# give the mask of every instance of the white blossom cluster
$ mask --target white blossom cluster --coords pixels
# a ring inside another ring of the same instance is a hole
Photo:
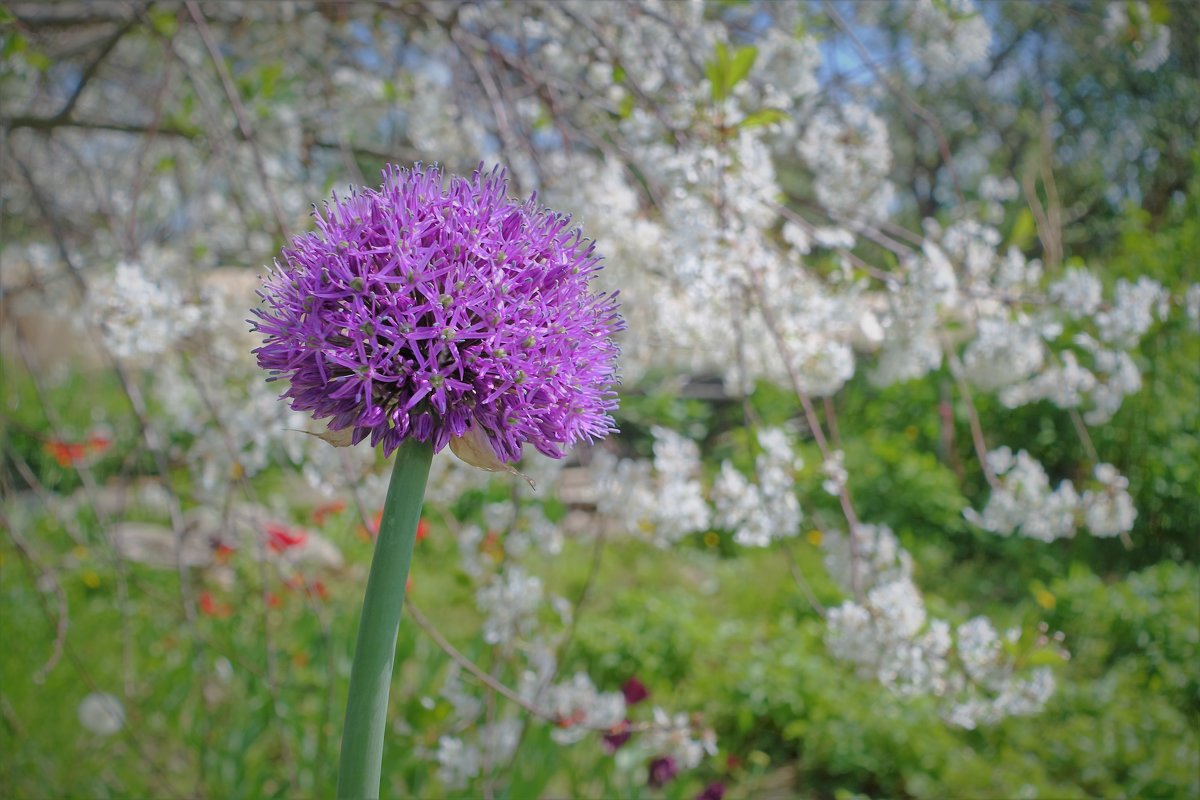
[[[645,537],[661,547],[667,547],[691,533],[708,530],[711,515],[700,480],[701,468],[699,449],[694,442],[661,426],[651,429],[655,438],[653,462],[618,458],[605,451],[595,451],[591,467],[593,484],[596,488],[597,511],[617,522],[623,530]]]
[[[934,78],[953,77],[987,62],[992,38],[991,28],[972,0],[914,0],[910,17],[913,35],[920,44],[915,52]]]
[[[853,591],[856,584],[861,588],[885,585],[911,579],[913,565],[911,556],[901,545],[890,528],[885,525],[860,524],[855,528],[853,542],[850,537],[834,531],[822,538],[822,545],[825,552],[824,563],[827,571],[832,580],[846,591]]]
[[[1159,283],[1144,277],[1134,283],[1118,279],[1111,304],[1105,305],[1101,283],[1094,273],[1084,267],[1071,267],[1046,288],[1049,305],[1035,314],[996,313],[977,319],[976,334],[963,351],[965,375],[980,388],[997,391],[1002,403],[1011,408],[1043,400],[1065,409],[1081,408],[1089,425],[1107,422],[1119,409],[1125,397],[1141,389],[1141,374],[1130,353],[1157,319],[1165,319],[1170,309],[1170,296]],[[1010,287],[1027,286],[1034,273],[1027,272],[1020,280],[1007,282]]]
[[[476,734],[476,742],[469,742],[458,736],[446,735],[439,737],[438,746],[434,757],[438,765],[437,776],[448,790],[464,790],[480,775],[486,765],[494,766],[507,764],[512,757],[519,743],[522,729],[522,722],[514,717],[481,725]]]
[[[512,565],[493,577],[489,583],[478,590],[476,594],[477,605],[486,615],[483,625],[483,639],[490,644],[509,643],[519,636],[527,636],[533,631],[537,613],[542,603],[542,583],[540,578],[527,574],[520,566]]]
[[[1156,71],[1170,56],[1170,30],[1166,25],[1154,21],[1149,3],[1144,0],[1133,0],[1133,2],[1112,3],[1106,4],[1103,32],[1098,43],[1105,47],[1114,44],[1127,46],[1132,51],[1134,68],[1145,71]]]
[[[1129,485],[1128,479],[1123,476],[1110,464],[1102,463],[1095,466],[1094,476],[1099,485],[1098,489],[1089,489],[1084,492],[1080,502],[1083,513],[1083,524],[1093,536],[1102,537],[1118,536],[1132,530],[1137,514],[1132,499],[1127,490]]]
[[[124,260],[116,265],[114,272],[97,279],[88,291],[88,315],[91,323],[100,330],[105,344],[112,354],[121,359],[150,358],[161,355],[192,333],[200,322],[201,314],[199,307],[184,302],[184,293],[174,282],[156,270],[154,279],[143,264]]]
[[[655,706],[652,713],[652,728],[644,734],[639,734],[616,754],[617,767],[626,771],[643,768],[646,762],[652,758],[671,757],[680,770],[691,770],[699,766],[705,757],[717,755],[716,737],[711,729],[697,730],[687,715],[680,713],[672,715],[660,707]]]
[[[936,620],[928,625],[923,600],[915,585],[909,579],[902,579],[869,589],[863,604],[848,601],[830,610],[827,619],[826,643],[832,656],[855,664],[860,674],[875,678],[882,684],[902,694],[926,694],[943,695],[946,691],[947,654],[950,648],[949,630],[945,623]]]
[[[777,427],[759,430],[758,442],[763,451],[756,459],[756,481],[749,480],[728,461],[723,462],[712,489],[716,525],[734,531],[734,541],[743,546],[766,547],[775,539],[796,537],[803,516],[795,491],[795,474],[804,464],[794,452],[785,432]]]
[[[886,526],[860,525],[850,537],[835,533],[826,539],[826,564],[833,579],[846,591],[861,596],[862,600],[848,600],[827,612],[826,642],[832,656],[856,665],[858,672],[904,696],[925,695],[940,698],[942,717],[952,725],[968,728],[994,723],[1005,717],[1032,714],[1040,711],[1053,693],[1054,681],[1049,668],[1018,669],[1016,659],[1001,646],[994,628],[989,620],[979,616],[953,629],[949,622],[928,616],[922,595],[912,579],[912,559]],[[1013,646],[1020,640],[1020,631],[1015,629],[1005,634]]]
[[[982,617],[976,617],[956,628],[956,654],[967,681],[960,685],[955,701],[943,710],[943,716],[950,724],[969,729],[997,722],[1007,717],[1031,715],[1040,712],[1053,694],[1056,686],[1053,673],[1049,667],[1035,667],[1023,675],[1016,673],[1011,657],[1007,656],[999,636],[991,622]],[[1009,644],[1016,645],[1020,639],[1020,631],[1012,628],[1005,637]]]
[[[1098,464],[1093,474],[1100,488],[1096,490],[1089,489],[1080,495],[1070,481],[1064,480],[1051,490],[1049,477],[1040,463],[1022,449],[1014,455],[1009,447],[1002,447],[987,453],[988,465],[1000,484],[992,490],[982,514],[968,508],[963,514],[971,523],[991,532],[1006,536],[1014,534],[1047,542],[1073,537],[1081,523],[1093,536],[1108,537],[1124,534],[1132,529],[1137,513],[1127,489],[1128,481],[1110,464]]]
[[[797,150],[814,172],[817,199],[836,215],[846,217],[862,217],[869,220],[885,218],[889,213],[894,189],[887,178],[891,170],[892,155],[887,128],[883,120],[865,105],[849,104],[834,109],[826,108],[819,111],[807,122],[803,136],[797,141]]]
[[[645,215],[625,171],[578,154],[551,157],[570,180],[552,182],[547,196],[574,209],[587,225],[597,224],[596,239],[614,250],[604,279],[622,287],[629,327],[624,368],[636,376],[651,364],[668,365],[695,373],[711,371],[723,376],[729,386],[745,389],[761,376],[782,383],[794,374],[807,391],[820,395],[836,391],[854,372],[852,345],[861,328],[863,312],[855,285],[834,294],[799,267],[800,250],[783,253],[767,232],[778,216],[778,189],[773,161],[772,126],[741,128],[720,145],[698,137],[672,142],[661,115],[690,130],[713,126],[712,110],[704,102],[704,93],[690,84],[672,96],[672,107],[658,115],[637,107],[621,125],[620,134],[640,152],[639,167],[653,186],[665,188],[655,199],[658,214]],[[724,124],[750,111],[742,102],[759,102],[748,88],[721,107]],[[830,175],[821,182],[832,191],[849,185],[843,175]],[[870,129],[878,143],[878,126]]]
[[[848,475],[845,465],[845,453],[839,449],[832,451],[822,462],[822,472],[825,478],[822,484],[823,489],[829,494],[837,496],[843,492],[848,479]]]
[[[1193,332],[1200,333],[1200,283],[1193,283],[1187,289],[1184,296],[1184,304],[1186,317]]]
[[[626,711],[625,699],[620,692],[599,692],[586,673],[578,672],[568,680],[552,685],[539,693],[527,698],[543,709],[548,716],[558,721],[558,727],[552,732],[552,739],[561,744],[569,744],[579,741],[590,733],[592,729],[611,729],[624,722]]]
[[[938,337],[943,318],[955,308],[958,297],[958,284],[954,269],[944,252],[934,242],[926,241],[920,253],[910,255],[904,261],[903,279],[888,286],[881,315],[881,327],[885,333],[875,366],[870,375],[872,382],[883,386],[918,378],[942,366],[943,345]]]
[[[1154,316],[1164,320],[1169,310],[1169,295],[1158,282],[1144,276],[1133,283],[1120,278],[1117,282],[1112,307],[1101,311],[1095,316],[1099,339],[1113,347],[1125,348],[1134,347],[1153,323]]]
[[[977,334],[964,351],[962,359],[966,376],[973,384],[987,390],[1001,389],[1028,377],[1042,368],[1046,355],[1042,339],[1027,319],[1011,319],[1003,317],[989,317],[978,320]]]

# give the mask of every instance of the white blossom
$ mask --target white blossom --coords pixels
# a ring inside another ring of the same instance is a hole
[[[860,672],[903,694],[941,693],[944,689],[944,675],[947,670],[946,654],[949,648],[948,626],[936,620],[923,635],[927,620],[923,599],[915,586],[908,578],[900,578],[871,588],[862,606],[852,600],[830,610],[827,619],[826,642],[832,656],[856,664]]]
[[[840,495],[846,485],[848,477],[844,462],[845,458],[844,452],[840,449],[832,451],[824,460],[821,467],[824,478],[822,485],[823,489],[829,494],[836,496]]]
[[[1136,69],[1147,71],[1155,71],[1168,59],[1170,51],[1170,30],[1166,25],[1154,22],[1149,5],[1145,0],[1137,0],[1133,2],[1107,3],[1100,44],[1107,46],[1118,42],[1128,42],[1134,55],[1133,64]]]
[[[1186,317],[1193,332],[1200,333],[1200,283],[1193,283],[1186,289],[1184,297],[1184,304]]]
[[[543,594],[541,578],[527,574],[523,568],[515,564],[508,567],[476,592],[476,601],[479,609],[487,614],[483,627],[483,639],[490,644],[509,644],[517,638],[531,633],[537,612],[541,605]]]
[[[1084,524],[1095,537],[1108,537],[1120,535],[1132,529],[1137,515],[1132,498],[1127,490],[1129,484],[1128,479],[1123,476],[1110,464],[1102,463],[1095,466],[1094,477],[1103,487],[1098,491],[1088,490],[1084,492],[1081,502],[1084,515]]]
[[[458,737],[444,735],[439,738],[435,759],[438,763],[437,777],[448,788],[454,790],[464,789],[479,774],[481,765],[480,753],[477,747],[465,743]]]
[[[550,736],[559,744],[569,744],[579,741],[593,729],[609,729],[624,721],[626,712],[624,697],[620,692],[599,692],[589,677],[584,672],[578,672],[569,680],[549,687],[536,702],[550,716],[559,721],[559,725]]]
[[[105,344],[114,355],[123,359],[158,356],[167,351],[192,332],[200,321],[200,308],[184,302],[184,295],[175,283],[162,277],[152,281],[143,265],[135,262],[121,261],[111,274],[95,281],[88,292],[88,311],[91,322],[100,329]]]
[[[1018,532],[1023,536],[1047,542],[1075,536],[1076,517],[1080,499],[1071,482],[1063,480],[1053,491],[1044,468],[1024,450],[1019,451],[1014,458],[1009,448],[1002,447],[989,453],[988,461],[1001,486],[993,488],[982,515],[969,508],[963,513],[968,520],[986,530],[1006,536]]]
[[[977,336],[968,345],[963,354],[962,360],[966,377],[975,385],[988,390],[998,389],[1024,379],[1040,369],[1045,359],[1045,350],[1040,336],[1028,322],[1001,318],[984,318],[979,321]]]
[[[794,474],[802,465],[801,459],[794,454],[784,432],[778,429],[763,429],[757,438],[764,451],[756,460],[757,483],[749,481],[728,461],[724,462],[712,490],[715,512],[714,523],[733,531],[735,543],[745,546],[765,547],[775,539],[795,537],[799,532],[799,525],[803,517],[794,489]]]
[[[1120,278],[1116,284],[1112,308],[1097,313],[1095,318],[1100,339],[1108,344],[1123,348],[1133,347],[1153,323],[1153,310],[1169,298],[1162,286],[1152,279],[1142,275],[1135,284]]]
[[[639,749],[656,757],[669,756],[674,758],[678,767],[682,770],[696,769],[706,755],[711,756],[716,754],[716,736],[711,730],[706,729],[699,731],[699,737],[687,714],[679,713],[671,715],[657,705],[653,710],[653,719],[654,725],[642,738],[638,745]]]
[[[1077,319],[1089,317],[1099,309],[1102,299],[1102,283],[1089,269],[1078,267],[1068,269],[1062,276],[1048,287],[1048,297],[1072,318]]]
[[[823,537],[824,563],[827,571],[836,584],[847,592],[853,591],[855,584],[862,590],[867,591],[876,587],[911,579],[913,566],[911,555],[902,547],[892,531],[887,525],[860,524],[854,528],[852,545],[850,537],[838,532],[832,532]]]
[[[821,109],[807,122],[803,136],[797,143],[797,150],[814,172],[817,200],[836,214],[869,219],[883,218],[888,213],[894,190],[887,177],[891,169],[892,157],[887,128],[883,120],[865,105],[850,103],[836,109]]]
[[[691,533],[707,530],[711,514],[699,479],[701,468],[699,449],[694,442],[667,429],[655,426],[652,431],[655,438],[653,463],[628,459],[619,460],[605,452],[597,452],[593,458],[592,473],[597,490],[597,511],[617,520],[626,531],[647,538],[660,547],[669,546]]]
[[[124,727],[125,719],[124,707],[118,698],[111,694],[100,692],[92,692],[85,696],[78,705],[77,714],[80,724],[91,733],[104,737],[113,735]]]
[[[983,16],[971,0],[916,0],[912,5],[911,28],[918,45],[914,51],[933,77],[955,77],[987,61],[993,33]]]

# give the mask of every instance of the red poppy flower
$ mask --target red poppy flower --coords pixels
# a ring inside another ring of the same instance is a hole
[[[231,605],[224,603],[219,603],[215,600],[210,592],[205,591],[200,594],[199,601],[200,612],[206,616],[217,618],[227,618],[232,615],[233,610]]]
[[[281,554],[290,549],[304,544],[307,539],[307,533],[298,529],[291,529],[285,526],[276,524],[268,524],[265,528],[268,546],[273,552]]]

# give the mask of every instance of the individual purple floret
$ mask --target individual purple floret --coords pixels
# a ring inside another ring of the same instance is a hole
[[[566,447],[580,440],[593,441],[614,431],[617,346],[611,337],[623,328],[615,295],[591,292],[589,282],[599,268],[593,244],[569,226],[570,219],[536,204],[536,194],[521,204],[508,199],[505,171],[477,169],[471,179],[452,176],[446,188],[440,169],[416,166],[411,170],[388,166],[380,189],[355,191],[326,203],[324,213],[314,210],[318,230],[295,238],[276,262],[259,293],[265,303],[251,323],[265,343],[255,351],[259,365],[275,379],[286,379],[291,407],[328,421],[330,431],[350,430],[352,444],[368,438],[388,455],[407,437],[429,442],[439,452],[455,437],[483,434],[501,462],[516,462],[526,441],[548,456],[561,457]]]

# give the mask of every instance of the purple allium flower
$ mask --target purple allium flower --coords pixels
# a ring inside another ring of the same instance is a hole
[[[438,167],[408,169],[388,166],[380,190],[364,189],[326,203],[324,213],[314,210],[318,230],[295,238],[265,280],[253,330],[264,335],[264,345],[255,351],[259,365],[275,379],[287,379],[291,407],[328,421],[330,431],[350,430],[352,444],[368,438],[388,455],[407,437],[430,442],[440,452],[454,437],[483,435],[501,462],[518,461],[524,441],[551,457],[561,457],[565,447],[581,440],[594,441],[614,431],[616,345],[611,336],[623,328],[614,294],[593,293],[588,285],[601,260],[569,219],[536,204],[536,194],[521,204],[508,199],[505,171],[477,169],[471,179],[451,177],[447,188]]]
[[[679,771],[674,756],[664,756],[652,760],[649,766],[648,784],[654,788],[660,788],[675,778]]]
[[[624,682],[621,689],[627,706],[635,705],[645,700],[649,697],[649,692],[646,686],[636,677],[631,677]]]
[[[696,796],[695,800],[723,800],[726,790],[725,784],[719,782],[714,782],[707,785],[703,791]]]

